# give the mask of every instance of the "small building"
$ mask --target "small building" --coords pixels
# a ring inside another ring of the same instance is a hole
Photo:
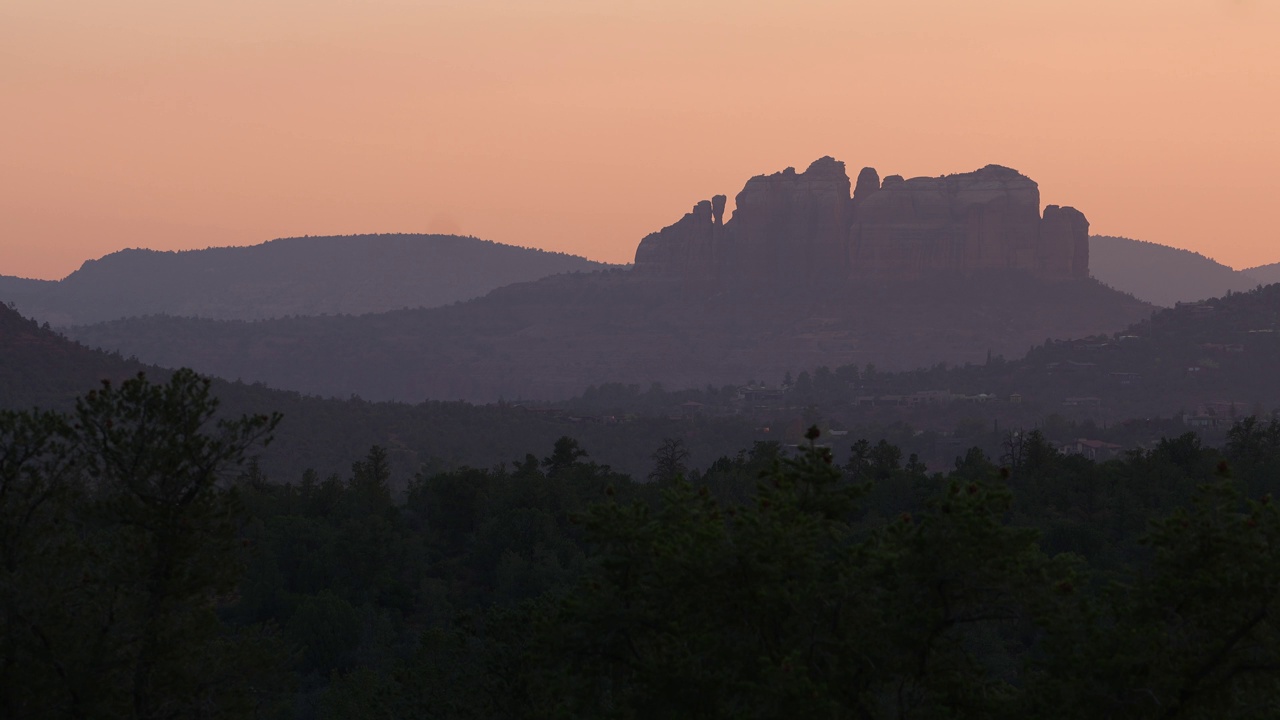
[[[1096,406],[1100,406],[1102,403],[1101,399],[1096,397],[1068,397],[1063,402],[1063,406],[1086,406],[1091,407]]]
[[[1175,303],[1175,309],[1180,310],[1185,310],[1191,314],[1200,316],[1212,314],[1215,310],[1215,307],[1207,301],[1201,301],[1192,302],[1179,302]]]
[[[911,395],[904,398],[906,404],[911,405],[948,403],[954,398],[949,390],[926,390],[924,391],[918,391]]]
[[[1206,429],[1216,427],[1218,423],[1218,418],[1214,416],[1206,414],[1184,414],[1182,419],[1184,424],[1188,427],[1199,429]]]
[[[1215,352],[1236,354],[1244,352],[1244,346],[1240,343],[1202,343],[1200,346],[1201,349]]]
[[[1061,449],[1064,453],[1080,455],[1093,460],[1104,460],[1116,457],[1123,451],[1123,446],[1099,440],[1080,438],[1068,443],[1064,444]]]
[[[701,414],[705,410],[705,405],[702,403],[694,401],[688,401],[680,405],[677,412],[684,417],[690,417]]]

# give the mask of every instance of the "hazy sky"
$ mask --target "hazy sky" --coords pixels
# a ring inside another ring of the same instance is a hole
[[[906,176],[964,172],[992,162],[1017,168],[1039,182],[1043,203],[1075,205],[1088,215],[1095,233],[1124,235],[1195,250],[1237,267],[1280,261],[1276,211],[1280,188],[1280,2],[1265,0],[942,0],[787,2],[666,0],[1,0],[0,5],[0,274],[57,279],[91,258],[125,247],[168,249],[253,244],[278,236],[372,232],[450,232],[628,262],[638,241],[717,192],[733,196],[749,176],[807,164],[821,155]]]

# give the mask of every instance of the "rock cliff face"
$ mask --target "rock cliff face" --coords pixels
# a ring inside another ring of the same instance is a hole
[[[643,239],[636,251],[636,273],[675,277],[742,279],[764,284],[836,283],[854,280],[905,280],[989,270],[1013,270],[1048,279],[1088,278],[1088,223],[1083,214],[1070,207],[1048,206],[1041,217],[1038,185],[1013,169],[992,165],[964,174],[906,180],[894,174],[881,181],[875,169],[863,168],[853,189],[842,162],[824,156],[799,175],[794,169],[750,179],[737,197],[737,208],[729,222],[722,222],[725,196],[698,203],[681,221]]]

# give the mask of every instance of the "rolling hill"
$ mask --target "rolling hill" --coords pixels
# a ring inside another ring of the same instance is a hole
[[[1094,278],[1114,288],[1156,305],[1171,307],[1180,302],[1191,302],[1252,289],[1259,285],[1280,280],[1280,272],[1275,273],[1277,280],[1270,280],[1254,275],[1253,271],[1237,271],[1198,253],[1144,241],[1118,237],[1094,235],[1090,239],[1090,270]]]
[[[249,247],[227,247],[188,251],[124,250],[90,261],[62,281],[42,281],[0,276],[0,301],[11,302],[25,315],[56,326],[91,323],[152,314],[248,320],[298,315],[359,314],[406,308],[439,306],[478,297],[500,286],[561,273],[598,270],[609,266],[574,256],[456,236],[397,234],[284,238]]]

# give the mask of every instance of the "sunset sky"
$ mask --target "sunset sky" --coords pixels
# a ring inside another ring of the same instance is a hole
[[[0,274],[60,279],[88,259],[126,247],[177,249],[254,244],[283,235],[445,231],[627,263],[643,235],[675,221],[698,200],[739,191],[748,176],[806,164],[823,155],[907,177],[969,171],[991,162],[1015,167],[1039,182],[1043,203],[1074,205],[1087,213],[1094,233],[1129,236],[1197,251],[1238,268],[1280,261],[1280,2],[1233,0],[909,0],[898,2],[697,0],[2,0],[0,21]]]

